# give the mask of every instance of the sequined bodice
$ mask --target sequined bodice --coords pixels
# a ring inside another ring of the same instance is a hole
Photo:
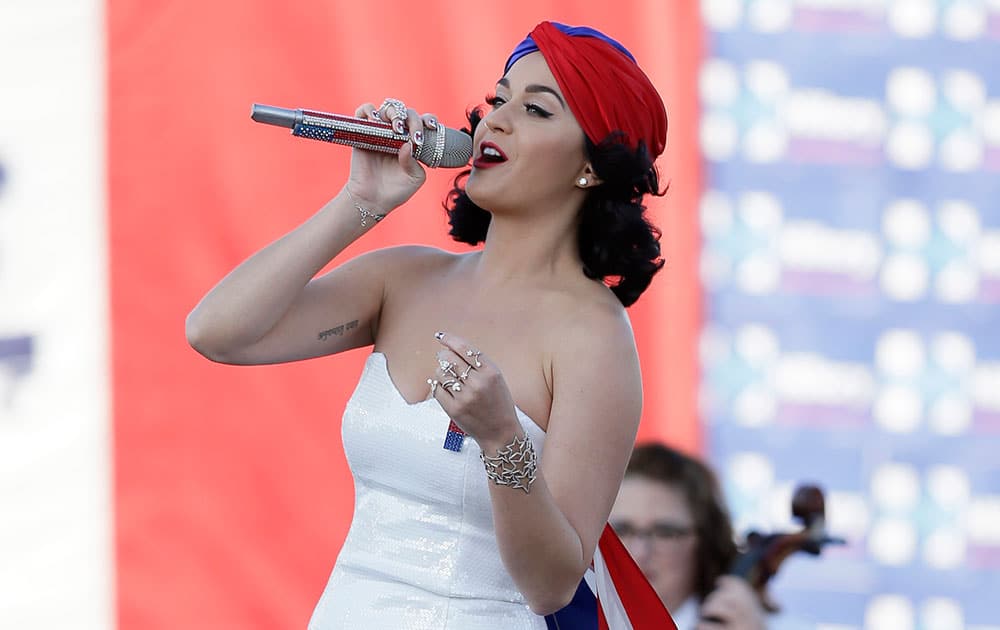
[[[354,519],[329,582],[309,624],[310,630],[349,628],[408,630],[445,628],[467,630],[502,628],[536,630],[546,628],[543,618],[531,613],[500,560],[494,532],[488,486],[476,441],[466,437],[460,453],[442,448],[450,419],[434,398],[410,405],[391,381],[385,356],[377,351],[368,357],[359,383],[346,407],[342,428],[344,448],[354,479],[356,496]],[[518,417],[540,456],[545,433],[518,409]]]

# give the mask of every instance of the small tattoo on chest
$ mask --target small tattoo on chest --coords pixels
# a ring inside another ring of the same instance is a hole
[[[332,328],[322,331],[318,333],[318,339],[323,342],[333,336],[343,336],[346,332],[358,328],[358,320],[354,320],[345,324],[341,324]]]

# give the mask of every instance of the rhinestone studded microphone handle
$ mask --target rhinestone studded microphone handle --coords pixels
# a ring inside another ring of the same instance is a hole
[[[397,155],[402,146],[410,140],[409,134],[396,134],[389,123],[365,120],[353,117],[303,109],[290,109],[258,104],[253,104],[250,117],[257,122],[291,128],[294,136],[324,141],[367,150]],[[415,156],[418,160],[433,168],[438,167],[444,154],[445,132],[441,130],[427,130],[425,144],[417,149]]]

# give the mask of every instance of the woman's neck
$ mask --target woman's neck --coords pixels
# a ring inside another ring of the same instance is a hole
[[[582,265],[578,249],[576,220],[570,221],[558,216],[526,216],[494,215],[490,223],[483,250],[478,262],[475,272],[483,283],[494,284],[559,277],[580,272]]]

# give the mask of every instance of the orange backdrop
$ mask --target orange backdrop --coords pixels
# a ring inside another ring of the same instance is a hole
[[[303,628],[321,591],[349,523],[353,493],[340,442],[339,419],[367,351],[285,366],[238,368],[214,365],[197,356],[184,342],[183,318],[200,296],[238,261],[302,221],[339,189],[348,167],[349,150],[290,137],[286,131],[250,122],[251,102],[351,113],[357,104],[393,95],[457,128],[465,111],[490,91],[511,48],[542,18],[594,26],[621,40],[633,51],[665,98],[670,116],[669,147],[660,167],[671,193],[650,205],[662,230],[667,268],[631,312],[640,348],[646,398],[640,439],[664,439],[688,450],[698,450],[696,337],[700,319],[696,270],[699,179],[695,79],[701,48],[697,3],[656,0],[608,3],[547,0],[521,4],[438,1],[358,3],[311,0],[297,2],[158,0],[108,1],[109,160],[118,624],[122,628]],[[398,214],[360,242],[361,249],[416,241],[457,249],[447,238],[441,200],[455,172],[433,172],[407,212]]]

